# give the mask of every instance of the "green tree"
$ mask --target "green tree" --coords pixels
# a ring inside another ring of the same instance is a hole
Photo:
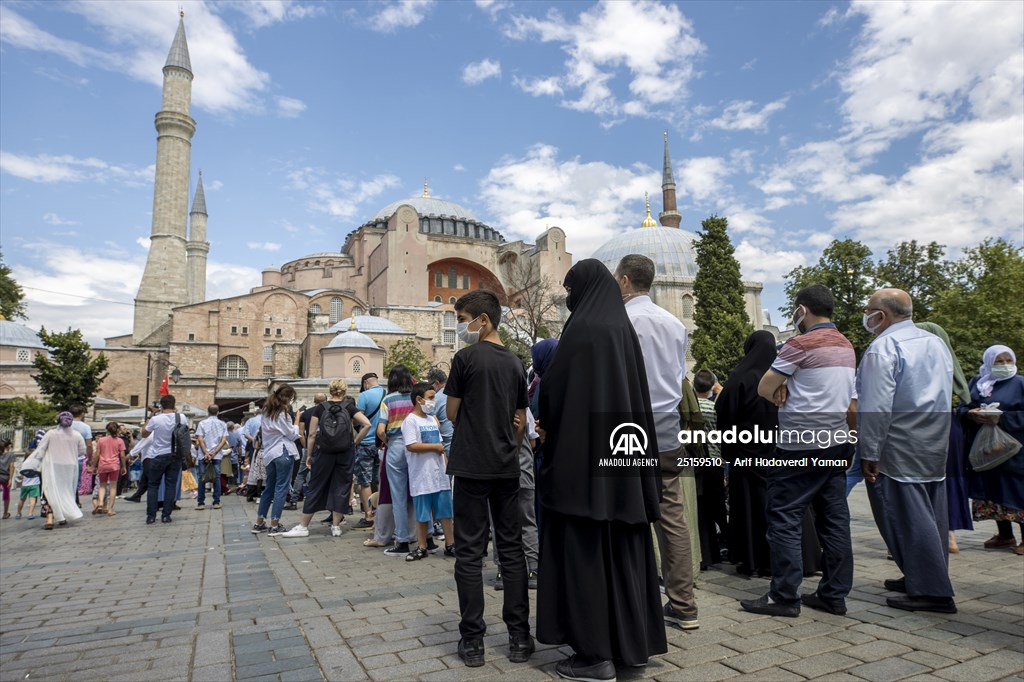
[[[9,320],[26,317],[26,313],[24,301],[24,293],[21,287],[12,277],[10,268],[3,261],[2,251],[0,253],[0,315]]]
[[[415,379],[422,379],[426,372],[432,364],[413,339],[404,339],[393,344],[386,352],[384,362],[384,373],[386,377],[394,366],[400,364],[405,365]]]
[[[695,243],[696,261],[698,271],[694,281],[694,295],[696,299],[694,319],[696,328],[692,338],[692,353],[698,367],[711,369],[718,377],[726,377],[743,356],[743,346],[752,329],[746,310],[739,263],[734,256],[734,248],[729,238],[727,218],[713,215],[701,222],[703,231]]]
[[[874,290],[875,266],[871,258],[872,253],[868,247],[858,241],[846,239],[833,241],[823,252],[816,265],[796,267],[786,276],[785,293],[787,297],[787,306],[779,310],[785,315],[790,315],[795,305],[794,301],[800,289],[813,284],[820,284],[830,288],[835,300],[833,320],[838,330],[849,339],[858,353],[863,351],[873,338],[861,325],[864,306]]]
[[[9,425],[15,424],[19,418],[23,418],[25,426],[48,426],[54,424],[56,415],[56,410],[48,404],[31,397],[17,397],[0,401],[0,424]]]
[[[970,376],[976,372],[985,349],[991,345],[1004,344],[1019,353],[1024,349],[1024,307],[1020,306],[1024,298],[1024,250],[1002,239],[994,240],[988,239],[975,247],[965,250],[963,256],[951,266],[951,286],[937,296],[931,320],[945,329],[966,374]]]
[[[907,292],[912,296],[915,321],[928,321],[933,311],[936,297],[950,287],[950,264],[944,257],[946,247],[934,241],[926,245],[919,245],[915,239],[909,242],[901,242],[895,248],[888,251],[886,260],[879,263],[876,270],[877,287],[895,287]]]
[[[526,369],[532,364],[531,347],[527,342],[503,325],[498,330],[499,337],[503,344],[519,358]]]
[[[57,409],[65,409],[73,403],[90,404],[107,376],[108,359],[101,353],[94,358],[91,354],[89,345],[83,338],[80,329],[51,333],[42,328],[38,336],[49,351],[50,357],[39,353],[32,363],[38,372],[34,377],[43,394],[47,396],[50,404]]]

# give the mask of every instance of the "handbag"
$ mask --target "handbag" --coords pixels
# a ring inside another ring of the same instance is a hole
[[[979,430],[972,445],[968,458],[974,472],[984,472],[997,467],[1012,458],[1020,451],[1022,444],[995,424],[984,424]]]
[[[220,474],[228,476],[233,476],[234,472],[232,460],[231,460],[230,456],[226,456],[221,459]]]

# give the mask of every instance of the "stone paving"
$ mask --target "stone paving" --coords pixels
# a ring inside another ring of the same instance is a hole
[[[144,506],[120,501],[116,517],[87,517],[67,527],[44,533],[40,520],[0,521],[0,680],[227,681],[549,679],[567,650],[541,646],[528,664],[510,664],[506,657],[507,638],[500,618],[501,594],[487,588],[487,665],[466,669],[457,658],[458,618],[452,559],[437,557],[411,564],[360,546],[367,533],[352,530],[336,540],[318,523],[307,540],[288,540],[250,534],[256,506],[229,495],[222,511],[195,511],[186,499],[171,525],[144,526]],[[619,680],[800,680],[804,679],[945,682],[1024,679],[1024,559],[1007,550],[985,551],[980,544],[994,532],[990,521],[974,532],[957,533],[962,553],[950,557],[960,613],[953,615],[911,613],[887,608],[881,581],[898,575],[871,520],[862,485],[851,496],[856,563],[855,584],[846,618],[804,609],[800,619],[772,618],[742,612],[736,600],[763,594],[768,581],[737,576],[729,565],[700,574],[698,588],[701,628],[688,633],[669,627],[669,652],[639,670],[620,671]],[[296,512],[286,512],[285,523],[297,521]]]

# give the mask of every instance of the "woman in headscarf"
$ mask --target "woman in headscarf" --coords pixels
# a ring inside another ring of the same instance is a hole
[[[735,426],[738,432],[744,431],[753,432],[755,428],[763,432],[775,432],[778,424],[778,407],[758,395],[758,384],[777,356],[775,339],[770,332],[759,330],[750,335],[744,345],[744,357],[731,373],[715,403],[718,430],[725,431]],[[730,526],[729,556],[741,574],[767,577],[771,575],[770,551],[766,538],[766,480],[758,468],[743,466],[729,466]],[[774,445],[754,442],[746,443],[722,443],[721,448],[723,460],[729,463],[741,458],[774,456]]]
[[[536,420],[539,410],[539,388],[544,374],[547,370],[554,356],[558,343],[558,339],[544,339],[532,345],[531,352],[534,377],[528,389],[528,395],[531,410]]]
[[[955,537],[954,530],[973,530],[969,497],[967,487],[967,460],[964,448],[964,433],[959,419],[953,418],[951,422],[949,446],[947,458],[945,486],[947,495],[949,530],[949,553],[959,553]],[[953,359],[953,400],[951,408],[955,413],[959,405],[966,404],[971,401],[969,385],[946,332],[941,326],[931,322],[918,322],[916,326],[937,336],[943,340]]]
[[[86,454],[86,446],[83,437],[71,428],[74,417],[70,412],[60,412],[57,419],[58,427],[47,432],[33,454],[40,462],[39,469],[42,475],[42,493],[41,500],[42,510],[46,517],[45,530],[52,530],[55,519],[61,527],[67,525],[67,520],[77,520],[83,516],[75,500],[78,478],[78,458]]]
[[[994,424],[1020,442],[1024,442],[1024,376],[1018,375],[1014,351],[1003,345],[994,345],[985,350],[978,376],[970,380],[970,403],[960,406],[959,411],[967,415],[964,424],[967,438],[966,449],[968,453],[982,424]],[[1016,554],[1024,556],[1024,448],[1014,456],[998,466],[983,472],[971,472],[969,479],[969,494],[973,501],[973,517],[974,521],[993,520],[997,522],[998,533],[985,542],[984,546],[991,549],[1013,547]],[[986,415],[980,411],[981,406],[998,402],[1002,415]],[[1021,526],[1022,542],[1017,545],[1013,533],[1013,522]]]
[[[540,388],[539,427],[544,429],[545,460],[541,469],[539,490],[545,518],[541,544],[541,565],[537,602],[537,640],[547,644],[570,645],[576,653],[556,666],[556,672],[565,679],[612,680],[616,673],[613,661],[643,667],[651,656],[667,651],[665,631],[650,524],[659,518],[660,473],[657,463],[614,473],[600,470],[597,460],[612,457],[608,439],[616,425],[631,422],[653,438],[655,429],[641,348],[625,310],[619,288],[606,266],[592,258],[576,264],[565,277],[566,304],[571,314]]]

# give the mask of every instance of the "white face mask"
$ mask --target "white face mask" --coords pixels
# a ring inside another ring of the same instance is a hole
[[[999,380],[1004,380],[1012,377],[1017,374],[1017,369],[1016,365],[1008,364],[1001,365],[993,365],[991,372],[991,376],[998,381]]]
[[[802,305],[793,311],[791,318],[794,323],[794,327],[798,333],[802,333],[805,331],[800,328],[801,323],[802,323],[806,316],[806,312]]]
[[[436,400],[425,400],[422,406],[423,412],[428,415],[433,415],[436,410]]]
[[[876,315],[881,315],[883,311],[875,311],[870,314],[864,314],[862,317],[862,324],[866,331],[872,334],[876,334],[879,332],[876,331],[880,325],[870,325],[868,321]]]
[[[480,335],[480,330],[469,332],[468,327],[479,318],[479,316],[467,323],[458,323],[457,328],[457,333],[460,340],[467,345],[472,345],[479,341]]]

